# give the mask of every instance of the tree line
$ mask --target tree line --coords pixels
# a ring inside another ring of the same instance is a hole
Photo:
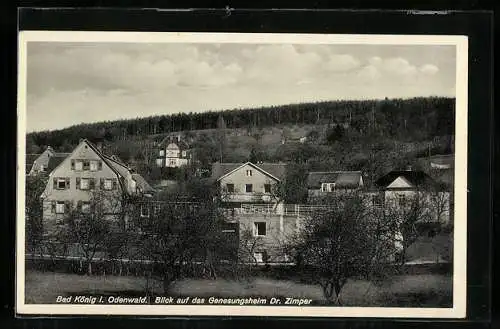
[[[221,127],[221,117],[223,120],[225,129],[249,128],[263,128],[268,126],[318,124],[342,125],[363,134],[373,134],[409,140],[421,140],[436,136],[453,134],[454,124],[454,99],[441,97],[422,97],[407,99],[359,100],[326,101],[322,102],[280,105],[256,108],[234,109],[222,111],[211,111],[195,113],[180,113],[140,118],[81,124],[59,130],[35,132],[27,134],[27,143],[28,153],[36,153],[45,146],[50,145],[61,151],[69,151],[79,142],[80,138],[86,138],[92,141],[116,141],[180,131],[216,129]]]

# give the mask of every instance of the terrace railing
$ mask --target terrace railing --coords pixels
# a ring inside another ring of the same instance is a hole
[[[234,214],[271,214],[275,215],[296,216],[306,216],[321,210],[328,209],[328,206],[320,205],[312,205],[290,204],[244,204],[239,208],[235,208]]]

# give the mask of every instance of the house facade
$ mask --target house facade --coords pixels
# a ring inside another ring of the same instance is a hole
[[[26,154],[26,173],[29,175],[36,175],[42,173],[49,173],[63,161],[70,153],[63,153],[55,152],[51,146],[48,146],[45,151],[41,154]]]
[[[422,213],[422,221],[442,224],[446,225],[450,223],[453,212],[453,205],[452,194],[445,185],[441,184],[422,171],[409,169],[405,170],[398,170],[392,171],[381,177],[375,182],[378,192],[373,192],[373,196],[374,203],[387,209],[390,207],[402,212],[407,211],[410,207],[415,206],[415,202],[419,202],[419,206]]]
[[[280,183],[284,178],[286,168],[286,164],[276,163],[262,163],[256,164],[248,162],[246,163],[214,163],[212,166],[212,178],[216,184],[220,187],[223,201],[231,203],[270,203],[274,201],[273,196],[276,184]]]
[[[139,175],[133,172],[124,164],[109,156],[102,153],[95,145],[84,139],[79,144],[74,150],[49,173],[48,182],[42,195],[44,224],[49,228],[62,224],[65,217],[69,212],[76,209],[83,212],[90,211],[91,200],[95,199],[97,195],[101,198],[107,218],[112,219],[123,210],[121,201],[124,195],[142,195],[154,192],[148,183]]]
[[[192,159],[192,151],[187,143],[183,140],[182,140],[180,135],[174,137],[170,136],[166,138],[159,143],[157,147],[156,165],[159,167],[176,168],[188,165]]]
[[[308,200],[311,204],[334,193],[338,193],[344,191],[350,191],[357,190],[363,187],[364,183],[361,171],[332,171],[328,172],[310,172],[307,178]]]

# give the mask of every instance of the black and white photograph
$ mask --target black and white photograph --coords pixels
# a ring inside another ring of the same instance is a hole
[[[467,37],[460,36],[401,35],[85,32],[31,31],[19,33],[17,256],[16,273],[17,312],[29,314],[192,315],[358,317],[464,318],[466,309],[467,169]]]

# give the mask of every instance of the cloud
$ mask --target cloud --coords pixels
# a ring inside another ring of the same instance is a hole
[[[446,66],[450,62],[446,56],[433,61],[435,57],[419,62],[420,58],[389,49],[382,51],[372,47],[364,48],[339,47],[334,45],[250,44],[142,44],[88,43],[58,44],[46,43],[28,47],[28,96],[29,126],[39,129],[68,125],[74,123],[177,112],[267,105],[322,100],[371,98],[376,97],[410,97],[422,95],[450,94],[454,83],[454,70]],[[59,111],[63,107],[68,111]]]
[[[410,64],[408,60],[399,57],[397,58],[392,58],[386,59],[381,62],[381,66],[383,70],[391,74],[398,75],[407,76],[411,76],[417,74],[417,70],[416,66]]]
[[[360,66],[360,61],[356,58],[351,55],[345,54],[332,54],[329,59],[325,66],[326,70],[337,72],[341,72],[350,71]]]
[[[437,66],[430,64],[425,64],[419,68],[419,71],[427,75],[435,75],[437,72],[438,74],[439,69]]]
[[[380,64],[382,61],[382,59],[381,58],[377,56],[372,56],[374,57],[370,57],[368,61],[372,66],[376,66]]]
[[[378,68],[374,65],[365,65],[358,73],[358,77],[359,77],[364,81],[370,81],[375,80],[381,77],[381,74]]]

